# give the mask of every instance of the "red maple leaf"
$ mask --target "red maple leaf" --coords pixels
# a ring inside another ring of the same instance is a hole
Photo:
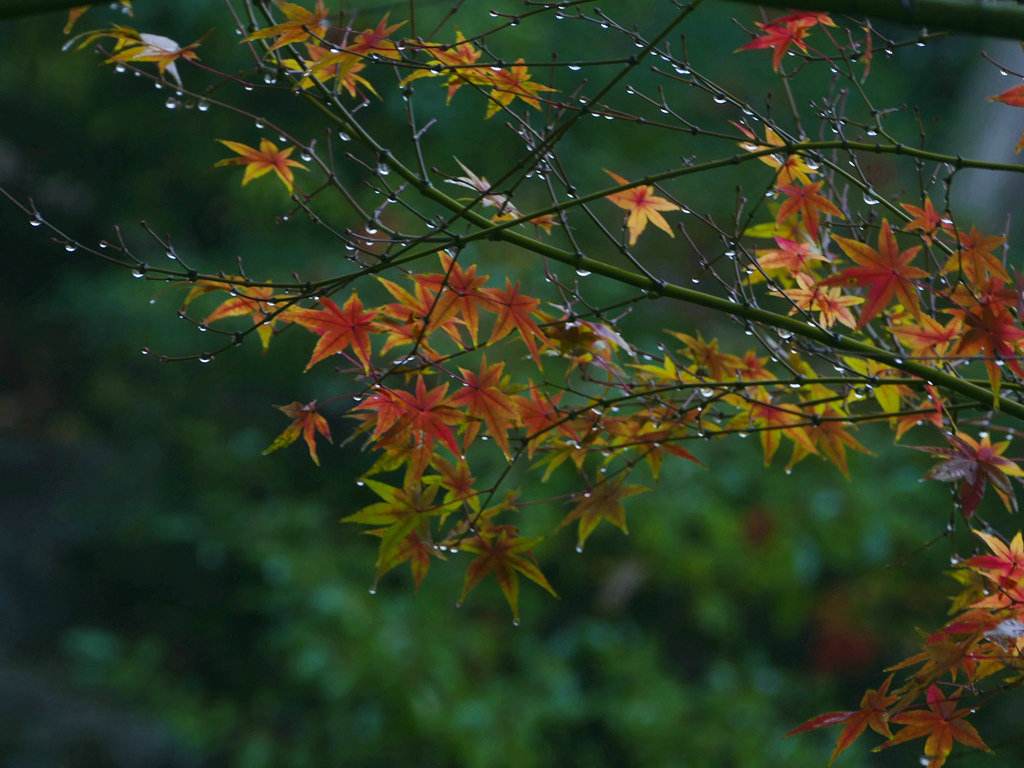
[[[493,309],[498,314],[490,336],[489,344],[499,341],[512,332],[517,331],[538,367],[541,366],[537,341],[544,347],[548,344],[547,338],[533,319],[533,315],[537,314],[540,303],[536,298],[521,294],[518,281],[514,286],[507,277],[505,289],[485,289],[487,298]]]
[[[888,690],[893,679],[891,674],[877,690],[872,689],[865,692],[861,701],[861,709],[852,711],[833,711],[814,717],[785,734],[790,736],[842,723],[845,725],[838,738],[830,758],[830,764],[836,760],[842,752],[849,748],[868,727],[885,738],[893,738],[888,723],[887,709],[900,698],[895,695],[889,695]]]
[[[302,436],[307,446],[310,457],[316,465],[320,465],[316,442],[316,437],[318,433],[331,443],[331,434],[329,425],[325,418],[317,411],[317,400],[304,404],[298,401],[282,406],[275,406],[293,421],[274,440],[262,453],[267,455],[290,445]]]
[[[783,202],[778,210],[776,221],[781,222],[795,214],[799,214],[807,231],[816,242],[819,238],[819,216],[823,214],[835,216],[840,219],[846,218],[840,209],[826,197],[820,193],[825,182],[817,182],[809,185],[799,185],[795,184],[779,186],[779,191],[786,195],[788,199]]]
[[[495,440],[507,458],[511,458],[508,436],[508,431],[515,426],[518,420],[518,415],[515,405],[504,389],[507,384],[504,375],[505,362],[500,362],[489,366],[485,356],[482,361],[479,374],[464,368],[460,368],[464,384],[450,399],[452,405],[465,406],[473,419],[467,422],[464,445],[468,447],[474,440],[479,430],[481,422],[487,427],[488,432]]]
[[[929,276],[926,271],[909,265],[920,250],[920,246],[914,246],[901,252],[887,219],[883,219],[878,241],[878,250],[863,243],[836,235],[832,236],[847,256],[860,266],[847,268],[842,272],[824,280],[824,284],[853,283],[868,290],[868,294],[857,326],[862,328],[895,298],[899,299],[903,306],[916,316],[920,316],[919,302],[913,281]]]
[[[375,328],[374,319],[377,314],[375,310],[364,311],[363,305],[357,294],[353,293],[341,308],[326,296],[319,299],[323,310],[303,309],[293,310],[289,315],[289,320],[306,328],[320,337],[306,366],[306,370],[330,356],[350,348],[362,364],[365,372],[370,370],[371,345],[369,335]]]
[[[965,718],[971,711],[967,709],[956,709],[958,693],[947,698],[935,684],[928,687],[926,695],[928,710],[911,710],[894,715],[890,722],[906,726],[878,749],[885,748],[919,738],[926,738],[924,752],[928,768],[942,768],[956,741],[978,750],[991,751],[974,728]]]

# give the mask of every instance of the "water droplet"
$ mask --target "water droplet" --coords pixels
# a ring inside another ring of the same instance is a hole
[[[64,250],[68,253],[74,253],[77,249],[77,245],[73,243],[66,243],[64,246]]]
[[[386,176],[390,174],[390,170],[387,164],[382,162],[378,164],[377,169],[377,173],[381,176]]]
[[[357,488],[358,487],[364,487],[365,485],[365,481],[361,479],[360,479],[356,481]]]
[[[268,85],[273,85],[277,83],[277,78],[275,74],[270,71],[266,71],[263,76],[263,82]]]
[[[582,544],[577,544],[575,548],[576,553],[578,554],[582,554],[584,550],[584,548]]]
[[[141,268],[137,268],[132,270],[131,275],[134,278],[139,279],[145,277],[145,270]]]
[[[878,198],[874,196],[873,192],[871,190],[865,191],[862,198],[864,203],[869,206],[873,206],[879,204]]]
[[[120,74],[125,72],[126,71],[126,67],[122,64],[119,63],[115,65],[114,70],[115,72]]]
[[[254,124],[257,129],[263,129],[265,125],[265,124],[262,119],[257,119]]]
[[[717,104],[721,105],[727,103],[728,99],[724,96],[719,94],[713,97],[713,101]]]
[[[580,65],[574,64],[572,64],[567,66],[570,71],[580,71],[582,67]]]
[[[575,270],[575,274],[579,277],[584,278],[590,276],[592,273],[588,270],[579,268]]]
[[[41,226],[42,222],[38,217],[34,217],[29,220],[30,226],[34,228]]]
[[[144,347],[140,350],[140,354],[144,356],[148,356],[151,353],[149,348],[148,347]]]
[[[206,333],[209,329],[207,328],[209,327],[204,324],[198,324],[196,327],[197,331],[201,333]]]
[[[176,109],[179,105],[178,100],[174,97],[168,97],[164,104],[165,108],[172,110]]]
[[[520,619],[518,618],[513,618],[512,623],[513,627],[519,627],[520,625]]]
[[[299,157],[304,162],[310,162],[312,159],[312,155],[306,151],[301,151]]]
[[[198,361],[203,364],[206,364],[212,362],[214,358],[212,354],[203,354],[198,357]]]
[[[210,108],[210,103],[204,99],[200,99],[197,103],[197,107],[198,111],[203,112],[207,112]]]
[[[377,594],[377,588],[376,584],[372,585],[368,588],[368,593],[372,596]]]

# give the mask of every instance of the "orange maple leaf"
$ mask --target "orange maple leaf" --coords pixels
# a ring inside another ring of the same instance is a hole
[[[839,711],[829,712],[812,718],[785,734],[790,736],[842,723],[845,725],[838,738],[829,761],[830,766],[868,727],[885,738],[893,738],[889,727],[887,709],[900,698],[895,695],[889,695],[888,690],[894,678],[891,674],[877,690],[872,689],[865,692],[861,700],[861,709],[852,711]]]
[[[627,485],[621,480],[607,480],[598,483],[589,491],[585,492],[579,496],[580,500],[561,522],[563,527],[574,521],[578,521],[577,544],[577,551],[582,551],[586,541],[600,523],[605,521],[620,529],[624,533],[628,533],[625,509],[622,502],[626,499],[649,490],[641,485]]]
[[[540,104],[537,94],[548,92],[555,92],[557,89],[532,81],[532,77],[524,63],[524,59],[519,58],[511,68],[502,68],[496,71],[487,70],[489,83],[492,88],[488,95],[488,103],[485,119],[489,119],[501,109],[510,105],[517,97],[526,104],[535,109],[540,109]]]
[[[941,768],[952,750],[955,741],[976,749],[991,752],[976,730],[965,718],[971,711],[967,709],[957,709],[957,700],[959,693],[947,698],[934,683],[926,690],[927,710],[911,710],[894,715],[889,722],[906,726],[875,751],[920,738],[926,738],[924,753],[928,768]]]
[[[341,308],[329,298],[320,297],[321,310],[307,309],[295,309],[288,315],[291,321],[306,328],[320,337],[305,368],[307,370],[328,357],[350,348],[362,364],[365,372],[369,372],[371,366],[370,359],[372,351],[369,334],[375,327],[376,310],[365,311],[362,303],[357,294],[353,293]]]
[[[802,185],[793,184],[778,186],[779,191],[786,195],[787,199],[780,205],[776,218],[777,223],[781,223],[794,214],[799,214],[805,228],[815,241],[819,240],[819,216],[823,214],[833,216],[845,220],[845,216],[839,208],[821,193],[825,182],[817,182],[812,184]]]
[[[992,100],[1001,102],[1010,106],[1019,107],[1024,107],[1024,85],[1017,85],[1002,93],[995,96],[991,97]],[[1020,153],[1024,148],[1024,134],[1023,132],[1015,148],[1015,153]]]
[[[941,231],[947,230],[952,225],[935,208],[929,197],[925,196],[923,207],[905,203],[900,204],[913,218],[902,227],[904,232],[920,232],[923,240],[928,244],[932,243],[936,234]]]
[[[238,157],[225,158],[215,163],[215,167],[235,165],[245,165],[245,170],[241,184],[245,186],[253,180],[273,171],[290,194],[292,193],[294,177],[291,167],[306,168],[303,164],[289,158],[295,147],[279,148],[271,141],[264,138],[260,142],[259,150],[239,142],[220,139],[218,141],[240,156]]]
[[[358,33],[352,43],[346,46],[346,51],[363,57],[372,56],[395,60],[401,60],[401,55],[395,42],[389,39],[392,34],[407,22],[403,21],[388,26],[390,13],[386,13],[374,28],[368,28]]]
[[[1009,276],[1001,261],[992,251],[1006,243],[1006,237],[985,235],[972,226],[970,233],[956,232],[958,250],[951,255],[942,269],[943,273],[957,272],[962,271],[970,281],[976,285],[982,285],[991,275],[1005,282],[1009,282]]]
[[[756,255],[759,266],[766,272],[782,268],[791,274],[808,271],[810,262],[817,261],[827,261],[817,246],[809,242],[800,243],[783,237],[775,237],[778,248],[774,249],[756,249]]]
[[[515,624],[519,622],[519,575],[525,576],[557,599],[557,594],[539,568],[532,556],[532,551],[541,540],[539,537],[520,537],[516,528],[506,524],[483,529],[476,536],[464,540],[460,546],[462,550],[475,554],[476,558],[469,564],[458,604],[463,602],[470,591],[474,588],[489,574],[493,574],[512,612]]]
[[[286,18],[284,22],[260,29],[242,39],[242,42],[246,42],[274,37],[279,38],[269,47],[272,51],[290,44],[306,41],[313,35],[319,35],[326,30],[329,13],[324,5],[323,0],[317,0],[314,10],[310,11],[296,3],[279,1],[277,5]]]
[[[318,467],[320,463],[316,442],[316,437],[318,433],[328,441],[332,442],[331,434],[329,425],[325,418],[317,410],[317,400],[304,404],[298,401],[276,407],[293,421],[274,440],[262,453],[268,455],[290,445],[302,436],[307,446],[310,457]]]
[[[504,374],[505,362],[500,362],[489,366],[485,356],[482,361],[479,373],[460,367],[463,380],[463,387],[453,394],[450,401],[452,405],[464,406],[473,420],[467,423],[463,446],[468,447],[474,440],[479,430],[481,422],[487,427],[488,433],[498,444],[506,458],[512,458],[507,432],[518,423],[518,413],[512,400],[505,390],[509,382]]]
[[[541,367],[538,346],[538,340],[541,346],[547,346],[548,339],[532,317],[538,313],[539,300],[521,293],[518,282],[513,285],[507,277],[505,289],[485,289],[486,298],[497,315],[488,344],[499,341],[512,332],[517,331],[538,367]]]
[[[836,26],[827,13],[793,13],[765,23],[757,22],[754,24],[764,33],[736,51],[767,49],[773,50],[772,63],[773,71],[779,71],[782,59],[793,45],[805,53],[808,47],[804,41],[812,27],[819,23],[831,26]]]
[[[786,289],[770,292],[776,295],[789,299],[794,305],[789,311],[790,316],[800,310],[819,313],[819,323],[826,328],[831,328],[834,323],[838,322],[852,329],[856,327],[856,321],[849,307],[862,303],[864,297],[843,295],[840,287],[828,287],[816,282],[814,278],[804,273],[795,275],[798,287],[794,289]]]
[[[919,319],[919,325],[909,324],[894,325],[890,327],[890,332],[900,340],[915,357],[930,356],[940,357],[944,355],[953,341],[960,335],[962,328],[962,321],[956,317],[951,318],[945,325],[929,315],[922,314]]]
[[[633,246],[649,222],[674,238],[673,230],[660,212],[679,210],[678,206],[664,198],[654,194],[654,186],[644,185],[607,195],[606,199],[628,212],[627,227],[629,234],[629,245]],[[609,170],[604,171],[619,185],[629,184],[628,180]]]
[[[858,327],[862,328],[888,305],[894,298],[898,298],[905,308],[917,317],[921,315],[917,294],[913,280],[928,277],[928,272],[909,265],[920,250],[920,246],[915,246],[900,252],[888,220],[883,218],[877,250],[863,243],[836,235],[832,236],[847,256],[860,266],[847,268],[842,272],[823,281],[827,284],[854,283],[868,290],[865,304],[861,312]]]

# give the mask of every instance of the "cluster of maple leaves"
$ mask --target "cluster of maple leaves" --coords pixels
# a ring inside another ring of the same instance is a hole
[[[1024,670],[1024,538],[1019,531],[1009,543],[991,533],[975,530],[989,551],[962,561],[952,575],[963,587],[951,606],[952,620],[926,638],[921,651],[889,668],[890,674],[877,689],[865,692],[858,710],[829,712],[818,716],[791,730],[790,735],[835,725],[843,725],[831,757],[832,762],[869,728],[886,739],[876,750],[919,739],[925,738],[923,762],[931,768],[943,766],[956,743],[980,750],[991,751],[967,719],[976,709],[965,703],[966,695],[975,691],[982,682],[1002,673],[1009,684],[1020,680]],[[905,675],[903,683],[893,688],[895,674]]]
[[[440,269],[409,272],[399,281],[377,275],[375,290],[387,300],[368,303],[369,290],[307,300],[236,275],[193,281],[182,310],[206,294],[230,294],[203,319],[204,326],[248,317],[265,350],[283,327],[299,327],[315,338],[306,371],[327,361],[345,368],[366,386],[346,414],[378,458],[359,481],[379,499],[344,518],[379,539],[376,578],[407,563],[418,587],[434,562],[460,550],[471,554],[460,601],[485,578],[493,575],[518,622],[520,577],[555,595],[532,553],[542,538],[522,535],[509,514],[522,508],[517,494],[482,485],[474,474],[472,447],[490,440],[509,464],[524,456],[548,477],[562,465],[575,468],[586,488],[569,499],[561,526],[576,525],[579,551],[602,522],[627,532],[625,501],[648,488],[629,479],[641,464],[655,481],[667,456],[699,463],[684,443],[717,435],[757,433],[767,466],[785,442],[790,450],[786,471],[810,456],[823,459],[849,477],[848,451],[870,453],[853,433],[858,421],[887,421],[898,440],[919,425],[938,429],[944,445],[921,447],[939,460],[927,476],[954,485],[962,516],[970,522],[989,486],[1008,509],[1017,508],[1011,480],[1024,472],[1006,453],[1009,444],[957,428],[956,401],[931,383],[871,358],[850,355],[837,358],[836,370],[870,383],[868,389],[829,383],[797,348],[784,345],[770,356],[724,351],[717,340],[673,330],[659,360],[639,354],[612,323],[581,317],[565,307],[552,314],[515,282],[492,285],[461,248],[439,252]],[[756,249],[745,283],[817,328],[881,338],[908,360],[934,361],[937,368],[965,372],[978,360],[997,399],[1005,368],[1024,378],[1018,357],[1024,344],[1019,291],[999,254],[1006,238],[963,227],[929,198],[901,203],[904,221],[852,224],[810,154],[792,150],[794,142],[767,124],[762,139],[749,126],[736,124],[738,145],[771,169],[771,219],[747,228],[746,237],[769,243]],[[953,620],[926,640],[923,651],[891,669],[914,671],[896,688],[892,674],[853,711],[827,713],[795,729],[794,733],[842,723],[833,760],[868,727],[886,738],[885,747],[923,737],[928,765],[941,767],[955,742],[987,750],[961,705],[962,696],[995,674],[1020,675],[1024,645],[1024,554],[1019,533],[1009,545],[990,532],[976,531],[992,553],[966,560],[956,574],[965,591],[955,600]],[[486,96],[485,120],[520,102],[536,110],[555,89],[534,81],[522,57],[509,67],[483,62],[483,51],[457,31],[452,44],[393,38],[403,26],[386,16],[358,33],[331,28],[322,0],[311,9],[289,2],[276,3],[283,18],[247,34],[302,92],[321,87],[354,99],[380,95],[370,78],[373,63],[416,64],[400,84],[440,77],[448,102],[465,86]],[[116,25],[79,36],[81,46],[112,40],[108,63],[155,63],[160,74],[182,84],[176,63],[197,61],[198,42],[184,47],[163,37]],[[649,224],[674,238],[669,214],[683,209],[659,188],[606,171],[616,186],[604,199],[620,212],[629,247],[636,246]],[[757,24],[759,36],[739,50],[770,49],[776,73],[788,53],[806,53],[812,30],[837,26],[826,13],[795,13]],[[233,154],[216,165],[243,166],[242,185],[273,173],[290,195],[295,194],[295,149],[263,138],[257,146],[221,139]],[[523,214],[510,197],[461,163],[448,182],[471,191],[496,223],[530,224],[550,235],[559,221],[552,213]],[[320,464],[317,440],[333,440],[323,402],[278,405],[290,423],[266,450],[267,454],[303,439],[313,462]],[[561,393],[539,383],[547,357],[559,360],[565,378],[582,373],[594,394]],[[530,376],[500,357],[511,344],[527,354]],[[1024,85],[993,98],[1024,107]],[[66,32],[85,10],[73,9]]]

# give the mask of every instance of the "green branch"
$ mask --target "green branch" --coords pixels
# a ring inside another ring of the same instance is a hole
[[[880,19],[917,27],[948,30],[963,33],[1024,40],[1024,6],[1012,0],[730,0],[749,4],[784,9],[819,11]]]

